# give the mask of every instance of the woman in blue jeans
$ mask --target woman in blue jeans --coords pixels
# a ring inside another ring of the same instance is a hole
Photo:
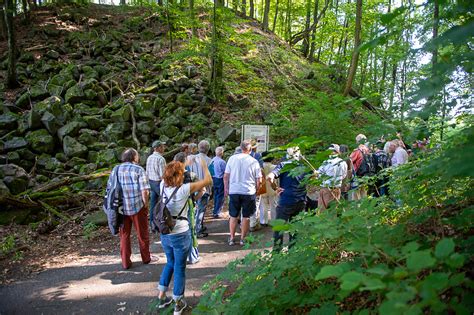
[[[186,261],[191,244],[191,233],[187,219],[189,206],[188,200],[191,194],[212,183],[212,178],[205,164],[203,166],[205,172],[203,180],[192,183],[183,184],[185,168],[184,164],[177,161],[173,161],[166,166],[162,182],[160,186],[161,196],[164,202],[168,202],[167,207],[175,220],[176,224],[171,233],[165,235],[161,234],[161,243],[167,259],[166,264],[161,274],[158,286],[159,294],[159,307],[160,309],[170,305],[173,301],[175,302],[174,315],[179,315],[188,306],[184,298]],[[174,274],[173,291],[173,299],[169,298],[165,295]],[[202,159],[201,163],[206,163]]]

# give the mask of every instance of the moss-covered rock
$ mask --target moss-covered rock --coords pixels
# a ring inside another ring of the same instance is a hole
[[[137,132],[140,134],[152,134],[155,128],[155,124],[154,122],[150,120],[151,121],[142,121],[137,123]]]
[[[67,157],[85,157],[87,156],[88,148],[70,136],[65,136],[63,139],[63,150]]]
[[[92,115],[90,116],[83,116],[83,118],[86,123],[90,129],[98,130],[105,126],[104,121],[100,115]]]
[[[61,127],[57,132],[57,134],[60,140],[63,140],[64,136],[69,136],[73,137],[77,135],[80,129],[87,127],[86,123],[82,121],[73,121]]]
[[[9,151],[16,150],[27,147],[28,145],[28,141],[21,137],[13,137],[4,142],[4,148],[2,148],[6,151]]]
[[[53,171],[59,168],[63,168],[63,165],[58,159],[47,154],[43,154],[39,156],[37,160],[37,164],[41,169],[45,169],[49,171]]]
[[[107,217],[104,211],[100,210],[86,216],[84,220],[84,225],[91,224],[93,224],[99,226],[107,226],[108,224]]]
[[[39,153],[54,153],[55,141],[53,137],[52,137],[46,129],[41,129],[39,130],[33,131],[27,134],[26,139],[29,143],[31,148],[35,151]]]
[[[85,95],[82,87],[78,84],[76,84],[68,89],[65,96],[65,101],[68,103],[72,104],[81,102],[85,97]]]
[[[2,197],[10,195],[10,191],[9,189],[6,185],[1,179],[0,181],[0,197]]]
[[[131,128],[130,124],[121,122],[119,123],[115,123],[109,124],[106,128],[104,132],[104,135],[109,142],[116,142],[124,137],[124,135],[126,132],[130,135]]]
[[[142,98],[135,103],[135,113],[138,117],[143,118],[148,118],[150,119],[155,117],[154,113],[155,111],[155,107],[152,101],[151,100]]]
[[[87,146],[96,142],[99,135],[99,132],[95,130],[87,129],[81,129],[79,132],[80,136],[79,134],[78,141],[81,143]]]
[[[114,112],[110,117],[114,122],[126,122],[130,121],[131,117],[131,111],[129,106],[128,105],[124,105],[126,106],[123,106]]]
[[[23,109],[27,109],[30,105],[30,96],[29,92],[25,92],[16,100],[15,105],[18,108]]]
[[[3,178],[3,181],[8,188],[11,193],[15,195],[20,193],[24,191],[28,188],[29,179],[28,175],[24,169],[14,164],[0,165],[0,178]]]
[[[100,151],[98,154],[96,161],[97,166],[101,168],[118,162],[115,151],[114,149],[105,149],[107,150]]]
[[[17,151],[7,152],[7,159],[8,163],[17,164],[19,164],[20,160],[20,156],[18,152]]]
[[[177,96],[176,103],[176,104],[180,106],[189,107],[193,105],[193,99],[187,94],[180,94]]]
[[[8,130],[8,131],[16,129],[18,126],[18,121],[20,118],[20,116],[16,114],[9,112],[6,113],[1,115],[0,116],[0,129]]]
[[[47,111],[42,115],[41,121],[44,127],[48,130],[51,135],[56,135],[57,132],[61,125],[58,119],[51,113]]]
[[[15,151],[20,155],[21,159],[30,161],[34,161],[36,157],[36,155],[27,148],[25,148]]]

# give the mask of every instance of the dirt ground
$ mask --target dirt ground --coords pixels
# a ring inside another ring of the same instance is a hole
[[[149,306],[157,296],[156,284],[166,260],[157,235],[152,238],[151,251],[159,260],[147,265],[142,264],[136,239],[133,238],[132,268],[126,271],[122,270],[119,254],[119,238],[112,237],[105,226],[95,231],[92,239],[87,240],[78,228],[68,225],[58,228],[47,236],[38,236],[36,244],[28,244],[28,250],[24,252],[21,260],[5,259],[0,262],[3,269],[0,290],[0,314],[109,314],[113,313],[140,314],[150,312]],[[228,231],[228,220],[206,218],[209,236],[200,240],[199,249],[202,261],[194,265],[188,265],[186,275],[186,290],[185,295],[189,305],[188,312],[198,303],[202,285],[220,273],[230,261],[243,257],[251,250],[261,250],[263,245],[252,244],[248,250],[238,245],[232,246],[227,245]],[[271,228],[268,227],[253,233],[264,244],[271,239]]]

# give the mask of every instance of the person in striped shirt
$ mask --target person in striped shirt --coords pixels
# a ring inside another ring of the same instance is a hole
[[[140,159],[139,153],[134,148],[130,148],[123,151],[122,158],[123,163],[118,166],[117,173],[117,177],[122,189],[123,197],[123,223],[119,230],[122,265],[124,269],[128,269],[132,266],[131,255],[131,245],[130,238],[132,223],[137,231],[141,257],[144,264],[151,263],[151,257],[149,247],[149,233],[147,220],[149,195],[150,186],[144,169],[138,164]]]
[[[153,220],[153,210],[160,196],[160,191],[159,189],[162,178],[166,164],[166,161],[163,155],[165,148],[166,143],[158,140],[152,143],[152,148],[154,152],[147,158],[146,169],[146,173],[148,177],[151,190],[150,191],[150,204],[149,214],[150,225]]]

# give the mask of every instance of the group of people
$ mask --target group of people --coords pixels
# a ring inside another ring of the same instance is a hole
[[[227,197],[229,201],[229,231],[228,246],[245,245],[248,233],[267,225],[270,218],[288,221],[304,210],[317,209],[324,210],[342,198],[357,200],[367,196],[367,186],[362,178],[378,174],[385,168],[406,163],[409,159],[403,141],[399,139],[370,145],[363,134],[356,136],[357,147],[349,154],[347,145],[331,144],[328,149],[331,153],[318,169],[308,173],[307,169],[303,162],[304,158],[297,147],[289,148],[284,159],[275,164],[266,156],[258,153],[256,140],[243,140],[226,162],[224,158],[224,147],[216,147],[214,159],[209,157],[210,145],[205,139],[196,144],[182,144],[181,150],[169,164],[165,159],[166,142],[156,141],[152,144],[153,153],[147,158],[145,170],[139,165],[140,155],[135,149],[128,149],[123,152],[122,161],[117,170],[117,176],[123,192],[123,223],[119,230],[122,267],[127,270],[132,266],[130,237],[132,223],[137,231],[141,257],[144,264],[150,263],[153,258],[150,254],[149,224],[152,224],[155,214],[153,210],[159,201],[165,202],[176,223],[170,234],[161,235],[161,244],[167,259],[158,284],[159,309],[175,303],[174,314],[180,314],[187,306],[184,299],[186,262],[197,263],[200,259],[196,239],[209,236],[203,219],[211,196],[214,200],[212,215],[215,219],[222,218],[223,205]],[[380,176],[369,193],[379,196],[387,194],[386,177]],[[274,232],[274,251],[281,251],[283,244],[283,233]],[[306,187],[307,176],[320,179],[319,187]],[[173,298],[165,296],[174,274]],[[288,171],[287,164],[292,164],[301,170]],[[236,234],[240,225],[240,238],[237,243]],[[294,237],[290,234],[290,246]]]

